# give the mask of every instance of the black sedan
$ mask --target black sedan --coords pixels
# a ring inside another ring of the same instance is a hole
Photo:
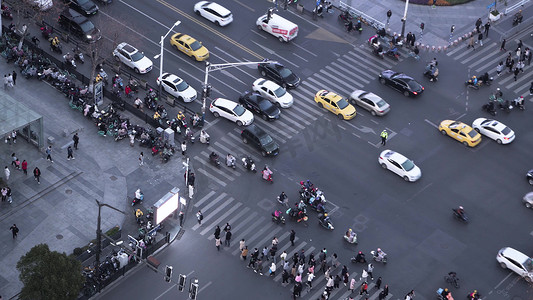
[[[239,102],[249,110],[256,114],[260,115],[264,120],[274,120],[279,118],[281,113],[280,109],[275,105],[267,99],[263,98],[260,94],[248,91],[239,97]]]
[[[99,9],[97,5],[91,0],[65,0],[66,3],[73,9],[84,15],[89,16],[97,13]]]
[[[424,91],[424,87],[412,78],[408,76],[403,73],[399,73],[392,70],[385,70],[379,75],[379,79],[381,84],[386,84],[400,92],[404,94],[407,97],[420,95]]]
[[[263,77],[267,78],[273,81],[281,86],[286,89],[289,88],[296,88],[300,82],[300,78],[289,69],[283,66],[282,64],[274,62],[268,63],[258,64],[258,69]],[[269,59],[265,59],[262,61],[269,61]]]

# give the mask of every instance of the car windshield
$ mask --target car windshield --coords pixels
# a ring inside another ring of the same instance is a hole
[[[202,46],[200,42],[196,41],[194,42],[189,45],[193,51],[195,51],[201,48]]]
[[[476,131],[472,129],[472,130],[468,132],[468,135],[471,137],[469,138],[474,138],[478,135],[477,131]]]
[[[88,0],[79,0],[77,1],[79,5],[83,6],[83,5],[88,3],[90,1]]]
[[[402,162],[402,167],[405,171],[409,171],[412,170],[415,166],[413,162],[411,160],[407,159],[403,164]]]
[[[93,23],[87,20],[87,21],[80,24],[80,26],[83,32],[88,33],[93,31],[95,27],[94,27]]]
[[[144,53],[143,55],[142,53],[138,51],[136,52],[135,53],[131,55],[132,61],[136,62],[140,60],[144,57]]]
[[[337,106],[338,104],[339,109],[343,109],[347,107],[350,104],[345,100],[347,99],[342,98],[337,102]]]
[[[271,102],[267,100],[264,100],[259,102],[259,106],[262,111],[266,111],[267,110],[271,107],[272,107],[272,103]]]
[[[236,106],[233,110],[236,115],[238,116],[242,116],[246,111],[246,109],[241,105],[236,105]]]
[[[179,92],[181,92],[187,89],[188,87],[189,89],[189,85],[184,81],[181,81],[176,87]]]
[[[526,258],[528,259],[524,262],[524,266],[528,272],[529,273],[533,272],[533,260],[530,258]]]
[[[508,135],[511,131],[511,129],[506,126],[505,126],[503,130],[502,129],[502,134],[504,135]]]
[[[268,134],[266,135],[265,135],[260,138],[260,142],[262,145],[266,145],[273,142],[273,140]]]
[[[281,68],[279,71],[280,75],[282,78],[286,78],[292,75],[292,73],[289,69],[285,68]]]
[[[286,94],[286,90],[281,87],[280,87],[274,91],[274,93],[278,98],[284,96]]]
[[[490,119],[487,119],[485,120],[482,122],[481,121],[481,125],[491,124],[490,123],[494,121]]]
[[[415,91],[419,90],[420,85],[415,81],[413,80],[411,80],[407,82],[408,86],[409,86],[410,90]]]

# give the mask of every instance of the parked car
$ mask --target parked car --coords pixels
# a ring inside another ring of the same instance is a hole
[[[421,171],[419,167],[415,165],[413,161],[410,160],[401,154],[391,150],[383,150],[378,159],[378,163],[384,168],[382,169],[387,169],[395,173],[406,181],[414,182],[418,180],[421,176]]]
[[[386,114],[390,111],[390,105],[384,100],[380,97],[371,92],[367,92],[362,90],[356,90],[352,92],[349,99],[350,103],[355,104],[371,112],[371,114],[375,116],[375,115],[382,116]]]
[[[220,5],[214,2],[206,1],[201,1],[196,3],[194,7],[194,12],[198,15],[203,17],[219,26],[225,26],[229,24],[233,21],[233,17],[231,11]]]
[[[93,15],[97,13],[99,9],[97,5],[91,0],[64,0],[64,2],[68,4],[70,7],[78,12],[87,16]]]
[[[97,41],[102,37],[99,29],[97,29],[91,21],[84,16],[74,10],[70,8],[66,8],[60,15],[58,21],[61,27],[65,30],[67,34],[70,34],[84,41],[84,42],[93,43]]]
[[[280,118],[281,112],[279,108],[273,104],[267,99],[266,99],[259,94],[254,92],[247,91],[239,97],[239,102],[249,110],[259,115],[266,121],[274,120]]]
[[[160,85],[162,81],[162,88],[168,93],[175,97],[179,100],[187,103],[193,101],[197,98],[197,94],[196,90],[189,85],[189,84],[179,77],[173,74],[167,73],[163,73],[161,79],[158,77],[156,80],[157,85]]]
[[[279,152],[279,145],[273,140],[271,136],[262,129],[255,125],[252,124],[242,130],[241,134],[241,138],[245,144],[249,144],[261,151],[262,156],[276,156]]]
[[[516,273],[523,278],[529,283],[533,282],[533,260],[526,255],[510,247],[506,247],[499,250],[496,258],[502,268],[511,270]]]
[[[123,63],[127,66],[133,69],[136,73],[141,74],[147,73],[152,70],[153,65],[152,61],[141,52],[134,47],[124,42],[119,44],[113,52],[113,55],[117,61],[119,61]]]
[[[253,122],[254,118],[253,114],[245,108],[240,104],[226,99],[220,98],[215,98],[212,102],[209,109],[215,117],[223,117],[235,123],[239,126],[245,126],[249,125]]]
[[[268,63],[262,63],[258,64],[258,69],[260,72],[262,77],[267,78],[273,81],[278,84],[285,89],[290,88],[296,88],[300,82],[300,78],[288,68],[287,68],[280,63],[274,62]],[[270,60],[266,58],[262,62],[267,62]]]
[[[407,97],[412,96],[418,96],[424,91],[424,87],[411,77],[403,73],[396,72],[392,70],[386,70],[381,72],[379,76],[379,80],[381,84],[388,85],[394,89],[402,93]]]

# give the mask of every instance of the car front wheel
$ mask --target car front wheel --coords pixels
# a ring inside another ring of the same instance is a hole
[[[337,115],[340,120],[345,120],[345,119],[343,115],[339,113],[338,115]]]
[[[257,28],[260,30],[262,30],[262,26],[261,25],[257,25]]]
[[[501,262],[500,265],[503,269],[507,269],[507,267],[505,263]]]
[[[409,180],[408,176],[403,176],[403,179],[408,182]]]
[[[135,73],[140,74],[140,72],[138,68],[134,68]]]
[[[237,121],[236,123],[239,127],[243,126],[243,123],[241,121]]]
[[[464,146],[468,146],[468,144],[465,140],[463,143]]]
[[[320,102],[317,103],[320,108],[323,108],[324,107],[322,103]]]
[[[220,116],[218,112],[213,112],[214,117],[218,118]]]
[[[446,131],[445,130],[441,130],[442,135],[447,135]]]

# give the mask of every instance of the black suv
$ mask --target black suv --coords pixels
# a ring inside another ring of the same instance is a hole
[[[58,21],[61,26],[66,30],[68,34],[72,34],[77,37],[84,41],[89,43],[93,43],[97,41],[102,37],[99,29],[96,28],[93,23],[84,16],[77,12],[72,9],[65,9],[60,15]]]
[[[244,143],[247,144],[249,143],[261,151],[262,156],[276,156],[279,152],[279,145],[274,141],[270,135],[260,128],[253,124],[252,124],[247,127],[241,132],[241,137]]]
[[[91,0],[64,0],[64,2],[68,4],[71,8],[77,11],[82,14],[89,16],[97,13],[99,9],[97,5]]]
[[[300,82],[300,78],[289,69],[283,66],[281,63],[271,62],[266,64],[258,64],[258,69],[263,77],[270,79],[285,89],[290,88],[296,88]],[[270,59],[264,59],[263,62],[268,62]]]

